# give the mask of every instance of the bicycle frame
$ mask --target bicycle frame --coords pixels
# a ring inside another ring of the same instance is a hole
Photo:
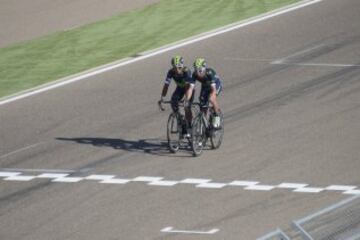
[[[193,105],[199,107],[199,112],[194,118],[194,119],[199,115],[201,114],[202,120],[204,123],[207,130],[210,129],[210,124],[209,120],[210,116],[212,113],[213,106],[212,106],[209,104],[202,109],[202,108],[199,102],[194,102]]]

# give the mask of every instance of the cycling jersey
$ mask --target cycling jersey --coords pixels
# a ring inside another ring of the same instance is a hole
[[[193,80],[191,76],[191,70],[186,67],[184,67],[183,72],[180,74],[178,74],[176,70],[172,68],[168,72],[165,81],[165,85],[166,83],[168,86],[173,78],[178,87],[183,88],[188,84],[193,84]]]
[[[199,77],[195,71],[192,76],[194,82],[196,80],[201,83],[201,89],[199,98],[200,104],[201,107],[205,107],[208,106],[209,102],[210,94],[211,90],[211,86],[215,87],[216,91],[216,95],[219,95],[222,90],[222,82],[214,70],[210,68],[206,68],[205,76],[202,78]]]
[[[217,83],[218,85],[222,85],[221,84],[220,78],[217,75],[215,71],[211,68],[206,68],[205,76],[202,78],[199,77],[195,71],[192,75],[193,82],[194,81],[198,80],[201,84],[202,88],[211,88],[212,85],[216,87]]]

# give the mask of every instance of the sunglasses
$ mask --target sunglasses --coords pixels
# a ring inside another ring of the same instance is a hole
[[[203,74],[205,72],[205,68],[203,67],[199,68],[197,68],[196,71],[198,74]]]

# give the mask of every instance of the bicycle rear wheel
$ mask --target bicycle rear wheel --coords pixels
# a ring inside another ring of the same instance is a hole
[[[167,126],[167,135],[168,145],[170,152],[175,153],[179,150],[180,146],[180,138],[181,130],[182,130],[178,123],[177,114],[173,113],[172,112],[169,116]]]
[[[216,149],[219,148],[222,142],[224,133],[224,120],[223,115],[220,111],[219,115],[220,117],[220,128],[218,129],[213,128],[211,129],[210,138],[211,147],[212,149]]]
[[[199,156],[202,154],[204,146],[205,146],[206,142],[206,127],[203,121],[202,116],[200,113],[193,121],[192,127],[191,144],[192,149],[194,157],[195,156]]]

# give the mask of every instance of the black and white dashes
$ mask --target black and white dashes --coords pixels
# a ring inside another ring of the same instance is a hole
[[[328,191],[336,191],[343,194],[354,195],[360,195],[360,190],[357,186],[345,185],[332,185],[325,187],[312,187],[304,183],[281,183],[277,185],[268,185],[260,184],[260,182],[254,181],[243,181],[237,180],[227,183],[215,182],[211,179],[193,178],[188,178],[176,181],[172,180],[166,180],[162,177],[140,176],[132,179],[118,178],[114,175],[91,175],[84,177],[71,177],[70,174],[64,173],[42,173],[38,175],[24,175],[20,172],[0,172],[0,177],[5,181],[31,181],[37,179],[48,179],[52,182],[59,183],[75,183],[83,181],[93,181],[102,184],[122,184],[120,185],[128,184],[132,182],[141,182],[151,186],[158,186],[171,187],[176,185],[185,184],[193,185],[197,188],[210,189],[221,189],[227,187],[235,187],[253,191],[269,191],[277,189],[284,189],[299,193],[318,193]]]

